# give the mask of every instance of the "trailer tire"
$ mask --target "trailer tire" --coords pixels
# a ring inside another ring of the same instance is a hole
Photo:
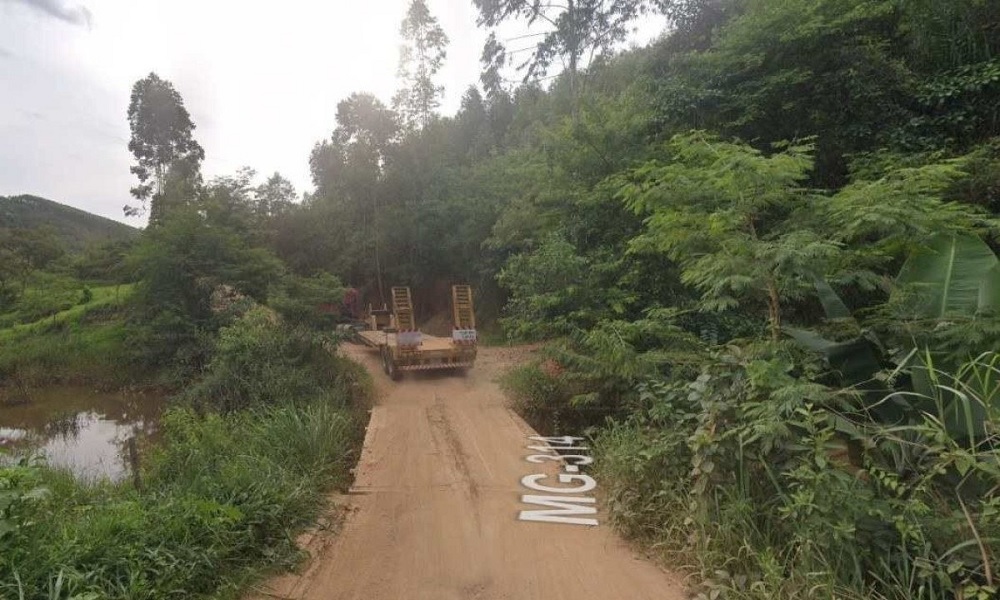
[[[394,381],[399,381],[401,378],[401,373],[398,368],[387,353],[386,372],[390,379]]]
[[[400,372],[392,360],[390,350],[385,346],[380,347],[383,369],[387,376],[394,381],[398,381],[400,377]]]

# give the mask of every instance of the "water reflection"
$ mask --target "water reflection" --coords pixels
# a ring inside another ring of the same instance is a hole
[[[35,390],[30,393],[30,402],[13,405],[0,404],[0,448],[14,448],[16,456],[36,452],[43,454],[51,465],[70,469],[80,477],[86,479],[110,478],[117,481],[128,474],[125,444],[130,437],[148,439],[155,435],[164,400],[157,395],[120,392],[105,393],[79,387],[61,386]]]

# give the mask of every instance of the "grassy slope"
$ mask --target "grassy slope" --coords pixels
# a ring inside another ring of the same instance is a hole
[[[88,303],[75,305],[31,323],[17,324],[0,330],[0,377],[16,375],[19,379],[33,380],[37,379],[106,382],[123,380],[126,375],[120,358],[123,354],[126,335],[126,329],[122,313],[124,303],[131,293],[131,285],[92,287],[93,298]]]
[[[8,197],[0,197],[0,228],[34,228],[44,226],[53,227],[69,251],[79,251],[89,244],[95,242],[118,239],[128,239],[138,234],[138,230],[127,225],[49,200],[34,196],[23,195]]]

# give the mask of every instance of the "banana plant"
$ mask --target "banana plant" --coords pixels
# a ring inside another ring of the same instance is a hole
[[[829,321],[851,322],[861,334],[847,341],[829,341],[813,331],[786,328],[785,332],[803,347],[821,354],[845,386],[857,389],[876,419],[885,422],[897,422],[919,413],[932,414],[941,419],[953,437],[972,440],[981,435],[988,407],[969,401],[970,397],[998,401],[995,389],[984,389],[984,385],[996,385],[995,381],[964,382],[967,393],[960,390],[941,390],[940,373],[958,373],[959,364],[951,364],[937,356],[934,348],[920,348],[915,341],[905,341],[902,355],[895,373],[908,372],[911,385],[906,389],[891,389],[876,377],[888,360],[884,345],[874,333],[863,329],[840,298],[827,282],[818,279],[814,286]],[[988,246],[975,235],[938,235],[908,258],[897,277],[889,303],[901,308],[903,318],[945,325],[951,320],[984,318],[1000,313],[1000,261]]]
[[[991,249],[979,237],[970,235],[938,235],[931,239],[927,245],[911,255],[903,266],[897,277],[893,297],[907,304],[908,309],[914,318],[941,320],[955,317],[966,318],[997,312],[1000,308],[1000,261]]]

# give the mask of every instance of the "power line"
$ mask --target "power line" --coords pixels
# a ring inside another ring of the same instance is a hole
[[[529,38],[552,34],[556,30],[549,30],[549,31],[527,34],[513,37],[509,38],[505,38],[504,42],[509,42]]]

